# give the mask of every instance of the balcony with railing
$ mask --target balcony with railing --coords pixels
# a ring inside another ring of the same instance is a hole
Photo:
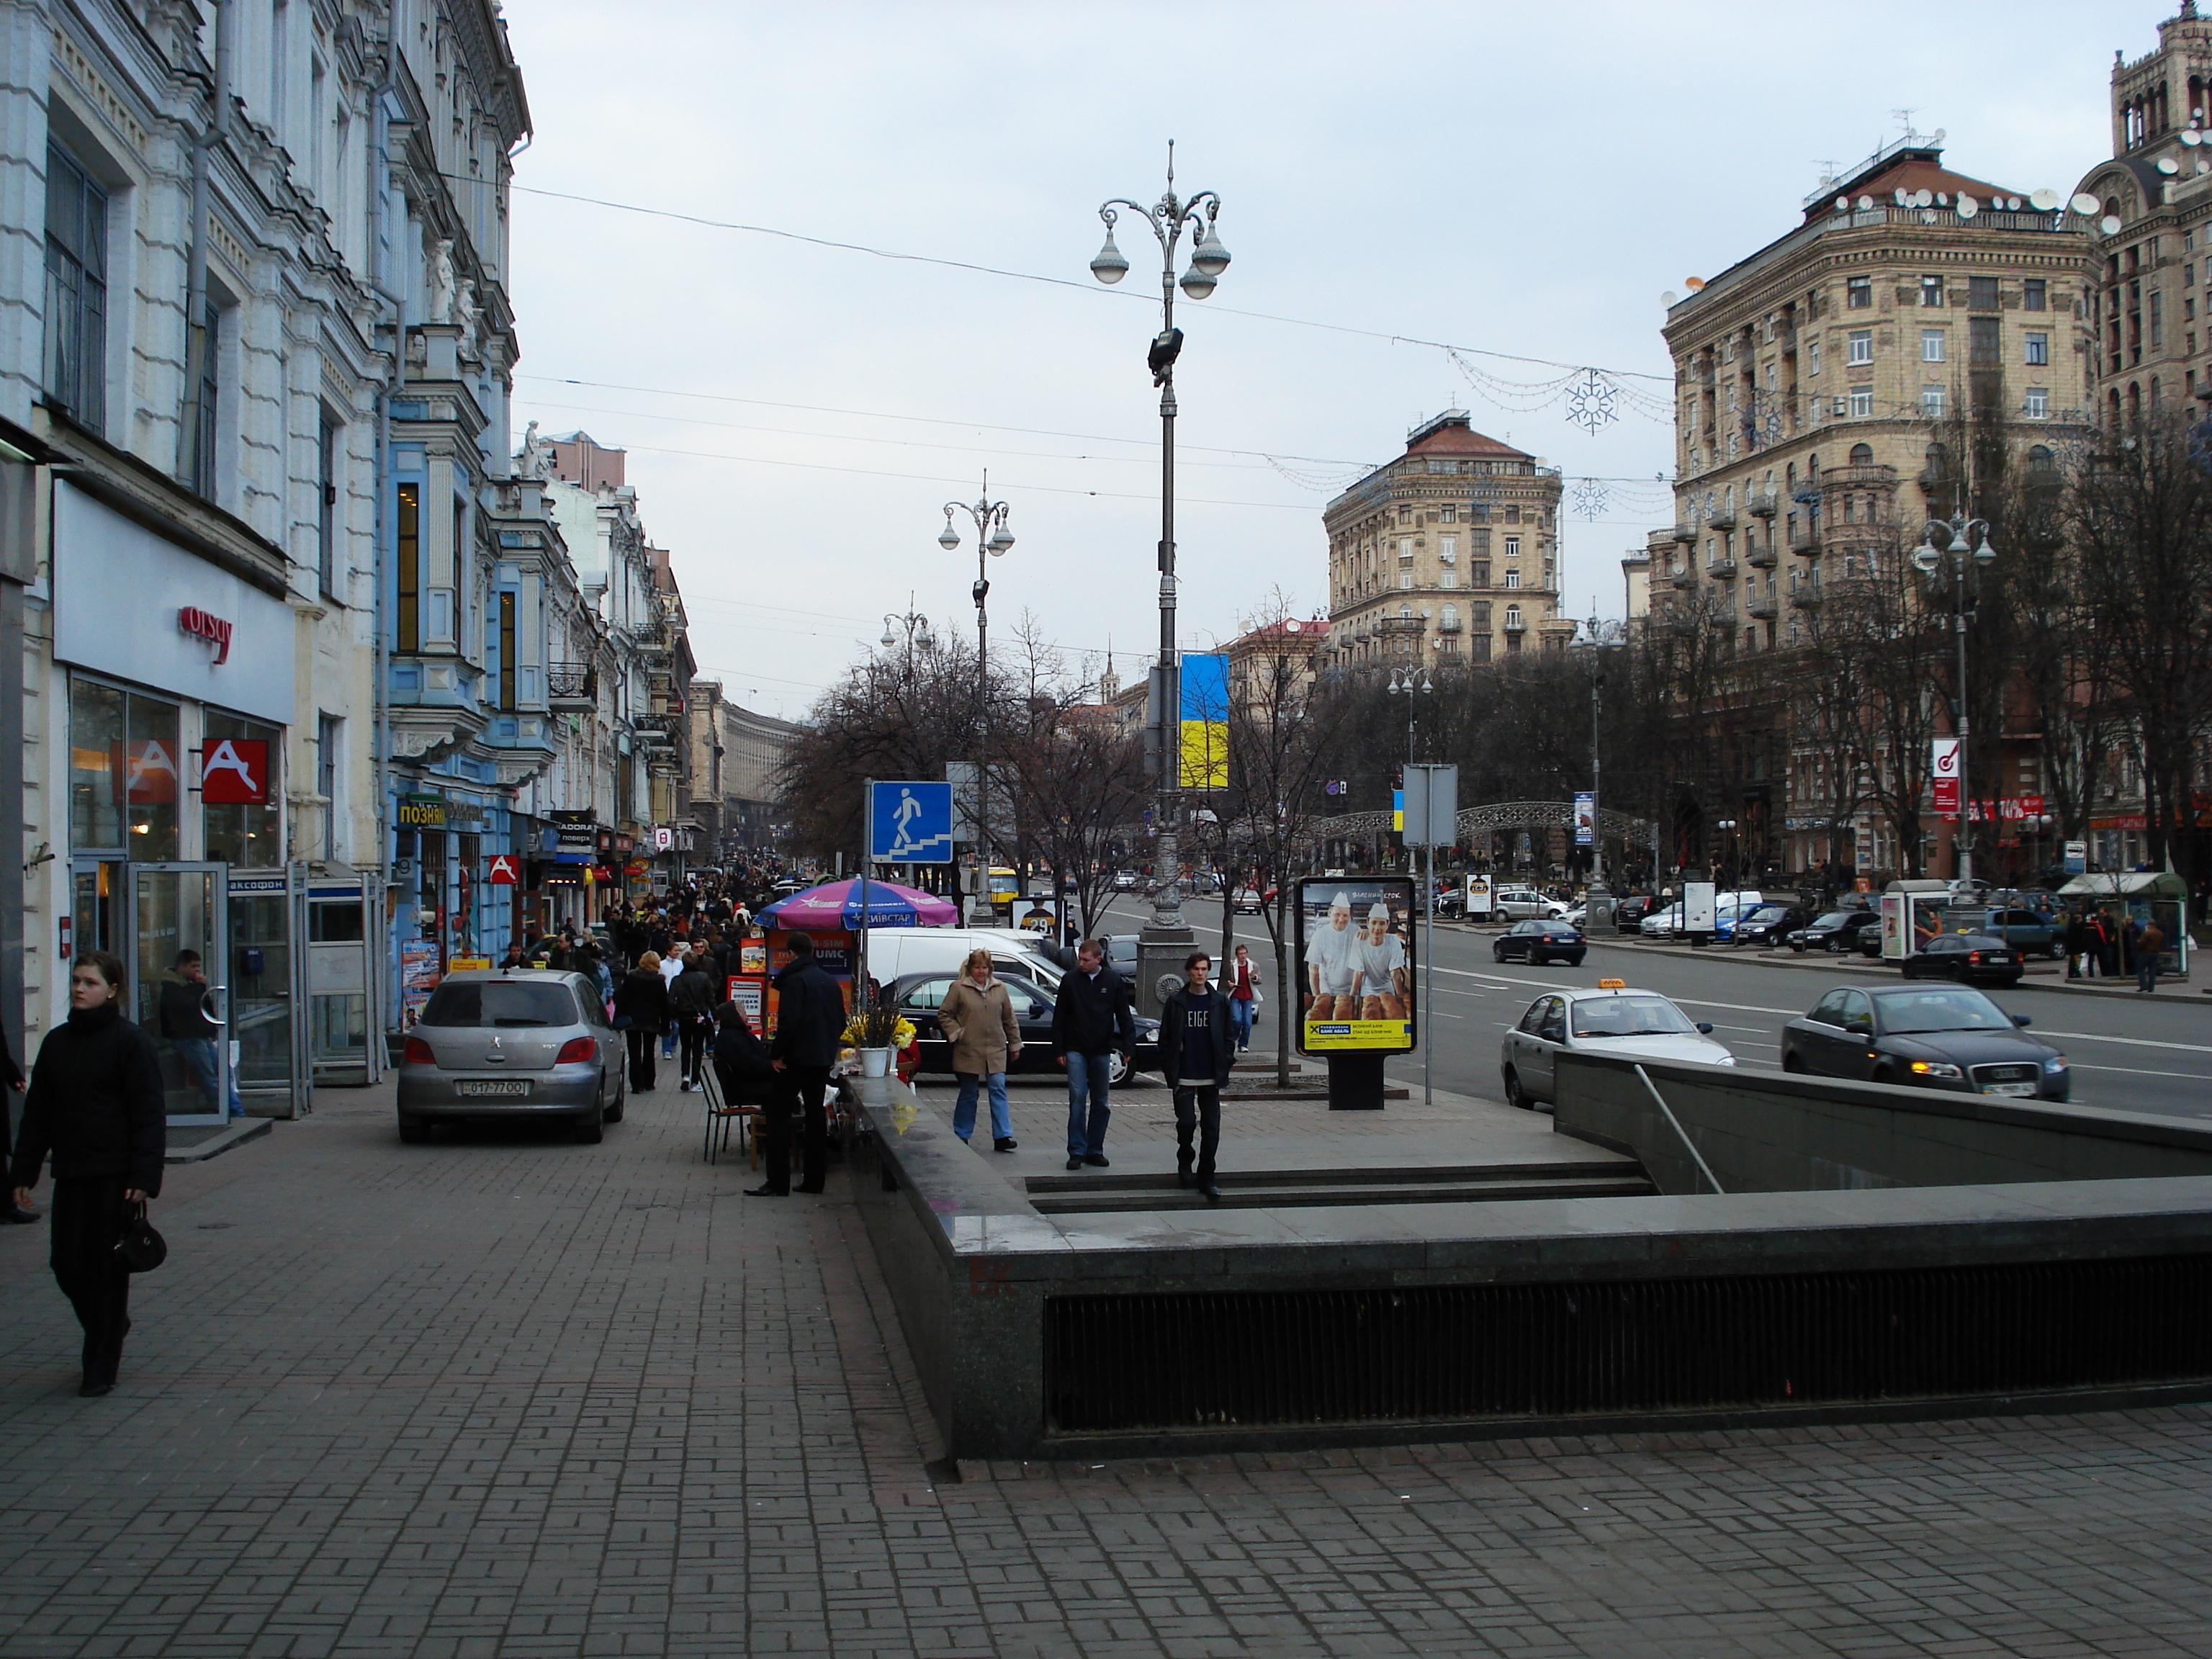
[[[1796,555],[1810,557],[1818,556],[1821,546],[1820,532],[1817,529],[1808,526],[1796,527],[1790,531],[1789,538],[1790,551]]]
[[[1694,543],[1698,538],[1698,528],[1694,523],[1680,522],[1674,526],[1670,533],[1671,539],[1676,543],[1687,545]]]
[[[552,711],[589,712],[597,708],[596,671],[593,666],[568,664],[551,664],[547,670],[548,703]]]
[[[1745,554],[1745,562],[1756,568],[1769,569],[1774,568],[1778,562],[1778,556],[1771,532],[1765,538],[1750,542]]]
[[[1736,513],[1733,505],[1717,505],[1706,515],[1706,527],[1721,532],[1733,531],[1737,523]]]
[[[1717,580],[1732,580],[1737,574],[1737,563],[1732,551],[1722,551],[1715,554],[1707,562],[1705,569],[1708,575]]]
[[[1377,619],[1376,625],[1377,632],[1385,635],[1418,635],[1425,631],[1425,622],[1421,617],[1407,616],[1386,616]]]
[[[1445,634],[1455,634],[1462,631],[1463,624],[1461,617],[1455,612],[1449,612],[1441,617],[1438,623],[1439,631]]]
[[[1502,627],[1505,633],[1516,635],[1526,631],[1528,624],[1524,617],[1516,610],[1509,610],[1503,619]]]
[[[1780,499],[1778,492],[1768,490],[1747,494],[1745,500],[1745,510],[1754,517],[1768,520],[1774,518],[1779,509]]]
[[[1674,568],[1670,574],[1671,584],[1677,589],[1686,590],[1692,588],[1697,585],[1698,576],[1694,565],[1691,564]]]
[[[1825,600],[1821,584],[1816,580],[1799,584],[1790,592],[1790,603],[1794,608],[1802,611],[1812,611],[1819,608]]]
[[[1753,618],[1771,620],[1778,617],[1778,597],[1771,593],[1754,594],[1747,596],[1745,609],[1747,615]]]

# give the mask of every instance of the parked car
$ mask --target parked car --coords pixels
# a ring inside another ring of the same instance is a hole
[[[1539,996],[1501,1042],[1501,1072],[1507,1103],[1525,1109],[1555,1099],[1556,1055],[1565,1050],[1734,1066],[1735,1058],[1725,1046],[1711,1038],[1711,1024],[1691,1020],[1674,1002],[1657,993],[1629,988],[1620,980],[1606,980],[1595,989],[1560,991]]]
[[[1052,947],[1048,936],[1012,927],[928,928],[880,928],[871,930],[868,944],[869,975],[880,985],[921,972],[958,973],[970,951],[980,947],[992,951],[995,971],[1004,977],[1019,977],[1041,987],[1048,996],[1055,993],[1064,969],[1045,954]]]
[[[2051,1043],[2027,1035],[2027,1017],[2008,1015],[1982,992],[1968,988],[1926,986],[1873,988],[1839,988],[1826,992],[1806,1016],[1786,1023],[1780,1042],[1784,1071],[1975,1092],[2063,1101],[2069,1097],[2071,1075],[2066,1056]]]
[[[1493,920],[1516,921],[1563,917],[1570,906],[1527,886],[1499,888],[1493,893],[1491,915]]]
[[[1944,977],[1963,983],[1986,983],[2005,986],[2017,985],[2025,968],[2021,954],[1994,936],[1979,933],[1945,933],[1933,937],[1902,961],[1901,970],[1905,978]]]
[[[1258,890],[1248,886],[1237,889],[1232,899],[1232,911],[1237,914],[1260,915],[1262,911],[1262,898]]]
[[[1616,932],[1626,934],[1638,933],[1642,922],[1657,902],[1651,895],[1631,895],[1616,901],[1613,913]]]
[[[1872,923],[1859,929],[1852,937],[1849,947],[1861,956],[1870,958],[1880,958],[1882,954],[1882,931],[1878,915]]]
[[[1139,934],[1103,935],[1103,941],[1107,948],[1107,963],[1127,978],[1133,978],[1138,968]]]
[[[892,982],[886,994],[892,1006],[913,1022],[916,1029],[922,1072],[950,1073],[951,1047],[938,1030],[937,1012],[956,981],[953,973],[914,975]],[[1022,1049],[1010,1067],[1017,1073],[1055,1072],[1051,1051],[1052,998],[1030,983],[1004,978],[1021,1034]],[[1137,1044],[1133,1067],[1116,1054],[1109,1080],[1118,1086],[1135,1070],[1157,1072],[1160,1063],[1158,1021],[1139,1017],[1136,1020]]]
[[[611,1025],[597,988],[580,975],[568,971],[465,969],[449,974],[436,987],[404,1043],[396,1085],[398,1137],[409,1145],[427,1142],[435,1122],[472,1119],[564,1118],[580,1141],[594,1145],[602,1139],[603,1124],[622,1121],[626,1088],[622,1040]]]
[[[1771,946],[1780,944],[1787,934],[1807,923],[1809,915],[1803,908],[1791,905],[1767,904],[1723,918],[1716,935],[1739,945]]]
[[[1114,876],[1112,884],[1115,890],[1122,891],[1133,890],[1138,886],[1139,878],[1136,872],[1127,870],[1119,870]]]
[[[1716,928],[1723,921],[1732,922],[1743,915],[1766,905],[1764,895],[1755,890],[1744,890],[1717,894],[1715,907]],[[1685,902],[1678,896],[1665,908],[1647,910],[1641,924],[1641,932],[1646,936],[1668,937],[1682,931],[1685,915]]]
[[[1493,960],[1501,963],[1516,959],[1536,965],[1559,961],[1578,967],[1584,959],[1587,945],[1583,934],[1565,921],[1532,920],[1517,922],[1493,942]]]
[[[1826,913],[1811,922],[1788,933],[1784,941],[1793,951],[1801,953],[1814,950],[1830,953],[1851,950],[1862,931],[1870,929],[1879,941],[1879,915],[1868,909],[1840,909]]]

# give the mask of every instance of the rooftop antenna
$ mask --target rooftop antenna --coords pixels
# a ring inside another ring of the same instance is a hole
[[[1890,112],[1899,120],[1904,137],[1908,140],[1917,137],[1912,123],[1912,117],[1917,114],[1918,106],[1895,108]]]

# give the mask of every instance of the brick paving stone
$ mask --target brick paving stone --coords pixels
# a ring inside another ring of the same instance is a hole
[[[318,1115],[208,1164],[177,1168],[157,1209],[173,1256],[138,1287],[123,1385],[104,1401],[75,1398],[75,1326],[45,1270],[43,1228],[0,1231],[0,1650],[9,1655],[233,1659],[623,1659],[635,1655],[1031,1656],[2108,1656],[2212,1658],[2212,1409],[1504,1441],[1075,1464],[975,1463],[944,1486],[927,1468],[941,1453],[856,1212],[846,1197],[746,1201],[743,1164],[702,1164],[694,1096],[647,1096],[597,1148],[527,1129],[474,1131],[403,1149],[392,1133],[389,1091],[325,1093]],[[1164,1133],[1163,1103],[1138,1096],[1117,1116],[1117,1136]],[[1058,1107],[1025,1096],[1021,1131],[1049,1139]]]

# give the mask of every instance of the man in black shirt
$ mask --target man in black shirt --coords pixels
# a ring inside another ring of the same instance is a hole
[[[1226,998],[1210,982],[1211,958],[1206,952],[1194,952],[1186,960],[1186,982],[1163,1004],[1161,1044],[1164,1079],[1173,1091],[1178,1141],[1178,1181],[1185,1186],[1193,1185],[1193,1137],[1199,1133],[1194,1183],[1210,1201],[1221,1196],[1215,1181],[1215,1163],[1219,1137],[1220,1091],[1229,1080],[1236,1048],[1231,1012]]]
[[[1105,965],[1103,942],[1088,939],[1079,949],[1074,969],[1061,981],[1055,1003],[1051,1037],[1054,1060],[1068,1072],[1070,1109],[1067,1139],[1067,1169],[1109,1164],[1103,1147],[1110,1116],[1109,1093],[1114,1051],[1133,1057],[1135,1029],[1129,988],[1121,975]]]

